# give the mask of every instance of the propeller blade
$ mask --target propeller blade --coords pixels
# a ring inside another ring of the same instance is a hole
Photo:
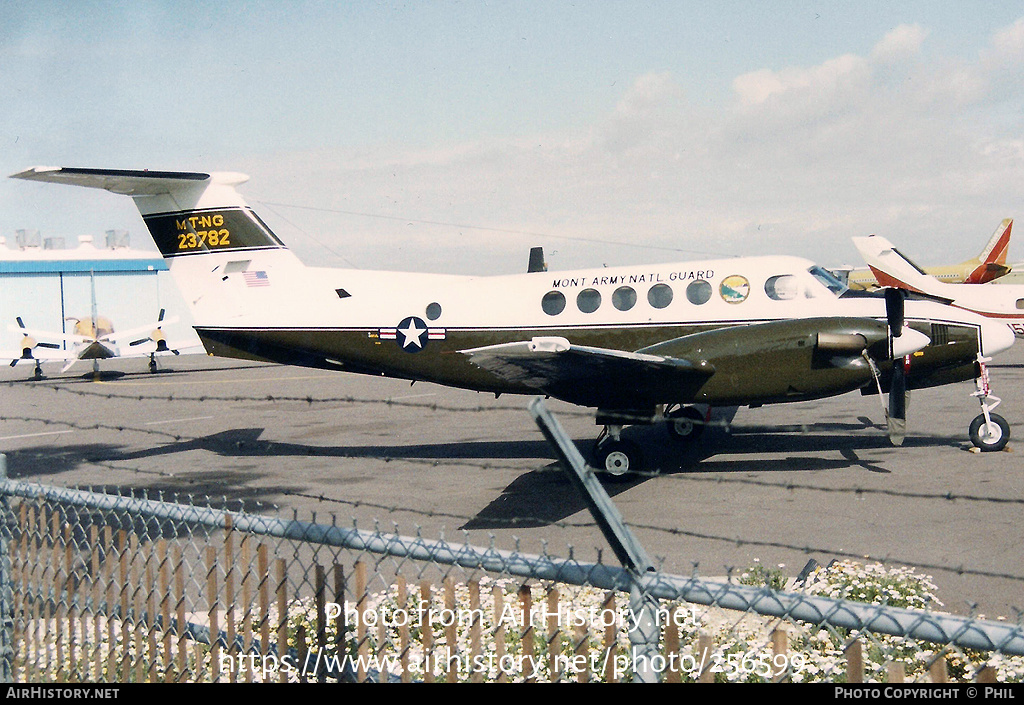
[[[902,370],[896,370],[896,364],[902,365],[902,361],[896,361],[894,366],[888,401],[889,406],[887,417],[888,434],[891,442],[894,446],[900,446],[905,438],[906,428],[906,382]]]
[[[886,288],[884,291],[888,327],[892,337],[900,337],[903,333],[905,305],[905,294],[903,290],[894,288]]]
[[[889,352],[892,365],[887,414],[888,435],[893,446],[901,446],[905,437],[908,399],[907,382],[909,371],[908,355],[930,344],[928,337],[917,331],[905,328],[905,302],[906,292],[901,289],[889,287],[884,290],[887,321],[889,332]]]

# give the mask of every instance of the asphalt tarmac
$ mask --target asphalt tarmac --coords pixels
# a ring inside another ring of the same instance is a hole
[[[105,361],[98,380],[83,368],[33,382],[28,364],[0,370],[0,446],[12,478],[52,485],[150,491],[256,511],[317,519],[526,552],[614,562],[614,556],[527,409],[528,397],[500,397],[425,384],[192,355],[161,360],[163,370],[151,375],[144,360]],[[1015,452],[1024,438],[1024,345],[1015,346],[991,366],[992,386],[1014,435],[1006,451],[971,453],[967,428],[979,411],[970,382],[912,393],[907,440],[898,449],[888,443],[880,398],[853,394],[827,400],[738,410],[729,427],[711,429],[696,447],[684,448],[669,440],[664,428],[631,428],[626,433],[645,444],[648,464],[659,473],[605,486],[648,553],[670,572],[721,577],[759,563],[795,576],[807,562],[850,558],[909,566],[932,578],[946,611],[1017,620],[1024,609],[1024,451]],[[586,411],[548,400],[549,408],[586,455],[600,430]]]

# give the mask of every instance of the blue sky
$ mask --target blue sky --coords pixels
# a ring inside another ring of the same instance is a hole
[[[927,265],[973,257],[1002,218],[1018,216],[1024,168],[1024,7],[1015,2],[470,2],[8,2],[0,5],[0,166],[5,176],[32,165],[243,171],[252,177],[241,192],[306,262],[374,269],[500,273],[523,269],[530,246],[544,245],[554,269],[749,254],[796,254],[833,266],[859,263],[850,237],[878,232]],[[138,246],[149,243],[131,201],[103,193],[0,180],[0,235],[11,241],[20,227],[63,238],[127,228]],[[1024,259],[1024,247],[1014,243],[1010,258]]]

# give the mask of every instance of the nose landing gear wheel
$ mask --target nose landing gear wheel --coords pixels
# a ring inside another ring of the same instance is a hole
[[[981,414],[974,419],[969,428],[970,437],[973,444],[983,452],[993,452],[1002,450],[1006,445],[1010,436],[1009,426],[1005,419],[999,415],[990,413],[988,422],[984,414]]]
[[[972,443],[983,452],[993,452],[1002,450],[1006,445],[1010,436],[1009,426],[1005,419],[991,411],[1002,402],[998,397],[991,394],[991,388],[987,366],[988,359],[978,355],[978,367],[979,373],[976,379],[977,391],[972,395],[979,399],[983,412],[973,420],[969,428],[969,432]]]
[[[642,463],[642,455],[638,445],[630,441],[609,439],[599,444],[595,452],[595,466],[598,471],[616,480],[625,479],[638,472]]]

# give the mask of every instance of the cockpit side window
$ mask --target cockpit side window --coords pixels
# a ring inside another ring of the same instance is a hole
[[[836,296],[841,296],[848,291],[848,286],[830,272],[819,266],[812,266],[808,271],[818,282],[824,286]]]

